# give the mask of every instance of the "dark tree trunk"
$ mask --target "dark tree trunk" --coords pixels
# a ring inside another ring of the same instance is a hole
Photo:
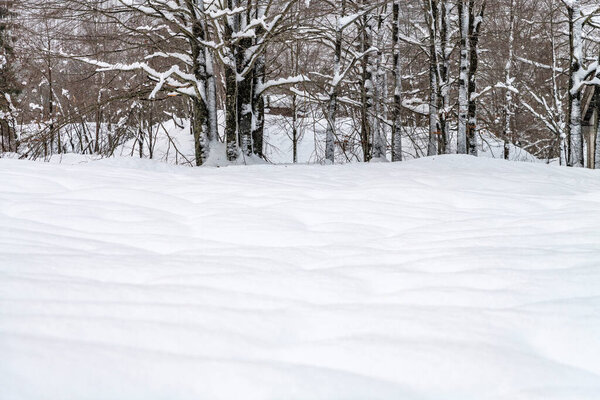
[[[194,138],[196,165],[200,166],[208,159],[210,148],[210,141],[208,140],[209,128],[209,111],[201,92],[197,90],[196,95],[191,99],[192,107],[191,130]],[[194,76],[204,87],[204,96],[207,96],[209,91],[205,49],[202,43],[206,36],[203,25],[203,16],[196,15],[196,9],[193,4],[189,4],[188,9],[192,17],[192,29],[193,37],[189,39],[193,63],[192,66]]]
[[[399,44],[400,44],[399,32],[400,4],[400,0],[394,0],[393,7],[392,35],[393,45],[393,59],[394,67],[392,72],[394,83],[394,97],[391,120],[392,122],[392,162],[402,161],[402,138],[401,131],[402,127],[401,122],[401,93],[402,89],[401,80],[401,64]]]
[[[265,115],[264,117],[265,103],[262,91],[266,73],[265,60],[265,56],[260,54],[254,64],[252,87],[252,113],[253,121],[252,134],[253,150],[254,154],[261,158],[264,158],[263,148],[264,128]],[[262,44],[263,36],[265,34],[263,26],[259,26],[256,30],[257,37],[256,44],[258,46]],[[255,17],[258,19],[263,18],[266,10],[264,6],[257,4],[255,11]]]
[[[484,0],[478,15],[474,15],[474,0],[469,3],[470,23],[469,29],[470,43],[470,57],[468,91],[468,113],[467,138],[468,154],[477,155],[477,100],[472,98],[477,89],[476,82],[476,76],[479,62],[478,55],[478,46],[483,18],[486,4]]]
[[[372,72],[370,66],[370,56],[366,53],[361,60],[361,141],[363,153],[363,161],[367,162],[371,160],[372,150],[371,145],[372,131],[371,133],[370,114],[372,111]],[[368,13],[365,12],[362,21],[360,45],[360,49],[362,53],[366,52],[371,46],[371,38],[369,33],[368,20]],[[367,2],[363,0],[363,6],[368,6]]]
[[[207,111],[204,102],[196,98],[192,98],[192,109],[191,128],[194,139],[195,149],[196,165],[201,166],[206,160],[208,156],[208,151],[205,128],[206,128],[207,116]]]
[[[50,66],[48,69],[49,95],[48,93],[48,117],[50,121],[49,127],[50,141],[50,154],[52,154],[53,150],[55,130],[54,123],[54,99],[52,70]],[[61,154],[61,145],[60,131],[57,134],[57,143],[58,153]]]
[[[449,59],[450,55],[447,50],[449,37],[448,25],[450,12],[448,8],[447,0],[441,0],[439,3],[440,7],[439,11],[440,29],[440,52],[438,61],[439,65],[439,72],[438,85],[439,91],[438,95],[439,109],[438,108],[439,115],[438,119],[440,128],[439,142],[438,147],[438,154],[450,153],[447,126],[447,111],[450,102],[449,95],[450,84],[449,79]]]
[[[252,113],[255,121],[252,133],[253,150],[254,154],[262,158],[264,157],[263,151],[264,123],[264,115],[265,105],[264,98],[261,92],[263,81],[264,83],[265,65],[264,57],[260,56],[256,62],[253,79],[252,109]]]
[[[236,105],[238,124],[239,145],[242,152],[245,156],[249,156],[253,153],[252,132],[252,111],[253,97],[252,93],[253,85],[253,68],[243,76],[241,80],[237,82],[237,96]],[[246,53],[252,44],[252,38],[246,38],[240,41],[240,45],[236,57],[236,62],[239,77],[248,65],[246,58]]]
[[[430,156],[436,155],[438,151],[438,137],[440,130],[438,116],[438,110],[439,102],[438,97],[439,93],[438,72],[437,36],[438,34],[437,24],[438,16],[438,5],[436,0],[424,0],[426,18],[429,34],[429,79],[430,83],[429,92],[429,134],[427,155]]]
[[[237,87],[236,70],[226,65],[225,70],[225,84],[226,88],[225,109],[225,133],[227,149],[227,158],[230,162],[236,160],[238,155],[237,121]]]
[[[227,61],[224,66],[225,82],[225,134],[227,159],[234,162],[238,157],[238,137],[239,129],[238,125],[239,121],[238,116],[238,88],[236,64],[237,64],[237,46],[231,44]],[[234,33],[238,31],[240,22],[239,15],[229,18],[225,18],[225,40],[231,43],[233,40]],[[238,4],[238,0],[227,0],[227,5],[229,9],[234,9]]]

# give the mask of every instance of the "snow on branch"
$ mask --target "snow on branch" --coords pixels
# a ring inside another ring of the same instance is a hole
[[[267,90],[275,87],[287,85],[292,85],[305,82],[310,82],[310,78],[304,75],[295,76],[286,78],[281,78],[264,82],[262,85],[258,86],[257,90],[258,94],[262,94]]]
[[[204,98],[204,93],[201,86],[197,81],[194,75],[184,72],[180,69],[178,65],[174,65],[164,72],[157,71],[146,63],[138,62],[129,64],[117,63],[113,64],[85,57],[73,56],[64,54],[62,55],[97,67],[96,72],[119,71],[144,71],[157,83],[148,98],[155,98],[159,91],[166,85],[170,86],[174,90],[179,93]],[[189,88],[195,88],[196,90],[190,91]]]
[[[552,70],[558,73],[565,73],[569,71],[566,69],[561,68],[541,63],[522,57],[517,56],[516,59],[522,62],[536,67],[539,68],[550,70]]]

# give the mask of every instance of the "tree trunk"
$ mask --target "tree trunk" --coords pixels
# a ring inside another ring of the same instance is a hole
[[[238,120],[237,113],[238,109],[237,102],[238,98],[237,91],[236,54],[237,50],[234,45],[231,45],[226,60],[224,67],[225,81],[225,134],[227,150],[227,159],[234,162],[238,156]],[[233,34],[239,30],[239,16],[233,17],[225,17],[226,21],[225,26],[225,40],[230,43],[232,42]],[[237,0],[228,0],[227,5],[229,9],[234,9],[238,4]]]
[[[437,18],[438,5],[436,0],[424,0],[424,6],[425,16],[429,34],[429,81],[430,85],[429,90],[429,132],[427,156],[437,155],[439,127],[438,118],[438,79],[437,40]]]
[[[49,87],[48,100],[48,112],[49,124],[50,146],[50,154],[54,153],[53,152],[54,140],[55,131],[54,120],[54,99],[53,82],[52,69],[48,62],[48,83]],[[57,135],[57,150],[60,155],[62,143],[61,145],[60,130]],[[96,143],[96,148],[98,146]],[[96,153],[98,152],[96,149]]]
[[[252,103],[253,99],[252,92],[252,85],[253,79],[250,72],[240,81],[238,81],[237,96],[236,102],[237,106],[238,127],[239,143],[240,148],[244,156],[249,156],[253,153],[252,130],[252,109],[253,111]],[[239,52],[242,54],[246,51],[243,50]],[[245,49],[244,45],[241,49]]]
[[[600,169],[600,147],[598,144],[598,136],[600,133],[600,96],[598,96],[596,106],[593,117],[592,121],[593,123],[592,127],[595,145],[594,150],[594,169]]]
[[[370,118],[372,112],[373,98],[372,100],[373,90],[372,73],[371,62],[371,58],[369,54],[365,54],[361,60],[361,134],[361,138],[363,153],[363,161],[366,162],[370,161],[372,154],[371,138],[372,134],[372,128]],[[362,18],[362,24],[360,38],[361,53],[365,53],[371,48],[371,38],[369,24],[369,16],[365,12]],[[363,0],[362,4],[363,8],[368,6],[367,0]]]
[[[385,119],[384,103],[385,99],[384,95],[385,89],[385,72],[383,69],[383,53],[384,41],[383,16],[381,10],[377,10],[377,14],[371,16],[373,31],[376,31],[376,35],[372,35],[376,40],[377,52],[372,74],[373,96],[374,112],[372,116],[373,138],[373,158],[383,160],[387,160],[387,143],[384,125],[381,123],[381,119]]]
[[[218,141],[217,97],[216,99],[216,84],[214,66],[214,59],[212,51],[208,46],[202,46],[204,53],[205,92],[205,99],[204,99],[207,111],[207,138],[209,142]],[[204,14],[205,10],[204,1],[200,0],[201,1],[196,0],[200,11],[203,14],[198,17],[200,23],[201,33],[201,39],[206,41],[210,40],[207,24],[207,16]]]
[[[594,107],[594,113],[592,117],[592,126],[591,128],[593,132],[595,146],[594,149],[594,160],[593,169],[600,169],[600,147],[598,144],[598,134],[600,134],[600,87],[596,87],[596,107]],[[600,48],[598,51],[598,64],[600,67]],[[600,70],[599,68],[596,74],[596,78],[600,79]]]
[[[450,105],[450,92],[449,69],[450,51],[448,44],[450,40],[448,27],[450,22],[450,8],[446,0],[441,0],[439,3],[440,8],[439,12],[440,40],[440,46],[438,60],[439,71],[438,84],[439,90],[438,99],[439,105],[438,116],[440,131],[438,149],[438,154],[447,153],[451,153],[450,142],[447,129],[447,116]]]
[[[252,91],[254,79],[253,75],[254,69],[246,70],[249,66],[249,62],[247,54],[253,43],[253,38],[249,37],[245,37],[239,40],[239,45],[235,54],[237,74],[237,101],[236,99],[237,107],[238,129],[239,144],[242,154],[246,157],[250,156],[253,152],[252,133],[252,126],[253,118],[252,114],[253,106],[253,98]],[[249,22],[251,13],[251,6],[249,0],[247,6],[245,15],[239,15],[240,24],[239,31],[243,31]]]
[[[257,59],[254,66],[253,77],[252,110],[253,123],[252,130],[253,152],[259,157],[264,158],[263,148],[264,146],[264,128],[265,118],[264,114],[265,104],[262,92],[262,87],[264,83],[266,70],[265,65],[265,56],[261,54]],[[256,45],[259,46],[263,43],[264,28],[260,25],[257,29],[257,34]],[[265,16],[266,10],[264,5],[256,4],[256,18],[259,19]]]
[[[292,162],[295,164],[298,160],[297,152],[298,146],[298,141],[297,118],[297,97],[294,93],[292,96]]]
[[[265,66],[264,57],[260,56],[256,62],[254,77],[254,84],[252,104],[252,117],[254,118],[252,134],[253,150],[254,154],[261,158],[264,158],[264,137],[265,115],[265,104],[263,95],[260,91],[264,82]]]
[[[201,167],[208,157],[208,149],[209,149],[206,136],[206,126],[207,114],[204,102],[196,98],[192,98],[192,109],[191,128],[194,139],[195,149],[196,165]]]
[[[573,0],[568,8],[570,41],[570,60],[571,58],[570,74],[569,107],[570,111],[569,134],[569,146],[570,150],[569,165],[575,167],[584,167],[584,162],[581,113],[581,79],[580,72],[583,67],[583,40],[582,36],[583,22],[580,12],[580,0]]]
[[[98,97],[98,100],[97,104],[96,109],[95,136],[95,151],[97,155],[100,151],[100,144],[99,146],[101,132],[102,114],[100,102],[101,102],[101,92]]]
[[[473,97],[477,90],[476,82],[478,66],[478,46],[485,8],[486,4],[485,0],[482,3],[480,11],[477,16],[474,13],[474,0],[469,3],[470,24],[469,33],[470,38],[469,43],[470,59],[469,63],[468,106],[467,144],[468,148],[467,150],[470,155],[477,155],[477,136],[478,132],[477,121],[477,102]]]
[[[237,89],[236,72],[234,68],[226,65],[225,68],[225,87],[226,91],[225,108],[225,132],[227,151],[227,159],[230,161],[234,161],[238,158],[237,117]]]
[[[8,119],[2,118],[0,121],[0,141],[1,139],[0,148],[0,152],[16,152],[17,148],[16,144],[16,140],[14,132]]]
[[[467,154],[467,134],[468,112],[469,103],[468,94],[469,49],[469,37],[468,33],[470,22],[469,4],[470,0],[461,0],[458,2],[459,14],[460,40],[460,64],[459,87],[459,110],[458,121],[457,144],[457,154]]]
[[[329,94],[329,99],[327,109],[327,125],[326,129],[325,158],[326,161],[333,164],[335,161],[335,136],[336,124],[337,104],[338,90],[341,71],[341,63],[343,31],[342,20],[345,14],[346,0],[341,0],[340,14],[338,15],[336,23],[336,32],[334,56],[333,77]]]
[[[189,4],[188,9],[192,18],[192,30],[193,36],[190,40],[193,74],[197,81],[196,94],[192,99],[192,109],[191,128],[195,144],[196,165],[200,166],[208,159],[210,151],[210,143],[217,138],[216,101],[216,92],[211,52],[201,43],[207,39],[207,30],[205,16],[196,14],[196,6],[203,13],[204,5],[202,0],[193,0],[193,4]]]
[[[392,113],[392,162],[402,161],[402,136],[401,132],[402,128],[401,113],[402,78],[402,67],[400,53],[400,0],[394,0],[393,7],[392,37],[393,43],[393,58],[394,66],[393,70],[394,90],[394,97]]]
[[[509,144],[514,141],[513,135],[512,122],[514,112],[513,99],[513,95],[511,90],[513,78],[511,77],[514,59],[515,15],[515,9],[514,0],[510,0],[509,19],[509,28],[508,55],[505,67],[505,85],[506,87],[504,111],[504,130],[503,134],[504,144],[504,159],[508,160],[510,157],[510,149]]]

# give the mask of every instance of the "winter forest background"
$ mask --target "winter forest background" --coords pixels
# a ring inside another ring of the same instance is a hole
[[[115,155],[153,158],[190,165],[258,162],[260,158],[275,163],[368,161],[386,159],[392,161],[446,153],[477,154],[509,159],[536,160],[589,168],[600,167],[600,148],[596,144],[600,103],[600,7],[596,0],[206,0],[1,0],[0,5],[1,82],[1,150],[6,156],[47,160],[55,156],[73,153],[106,157]]]

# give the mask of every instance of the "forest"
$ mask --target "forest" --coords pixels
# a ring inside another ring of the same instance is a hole
[[[1,89],[1,152],[20,158],[47,159],[60,154],[74,153],[102,157],[122,155],[170,160],[191,165],[261,162],[304,162],[335,163],[378,160],[398,161],[432,155],[489,153],[496,158],[515,159],[520,155],[567,166],[597,168],[600,164],[600,148],[596,144],[600,104],[600,6],[593,0],[166,0],[3,0],[0,4]],[[309,137],[310,156],[298,157],[299,150]],[[182,139],[172,131],[179,127],[190,137]],[[274,147],[284,156],[272,157]]]

